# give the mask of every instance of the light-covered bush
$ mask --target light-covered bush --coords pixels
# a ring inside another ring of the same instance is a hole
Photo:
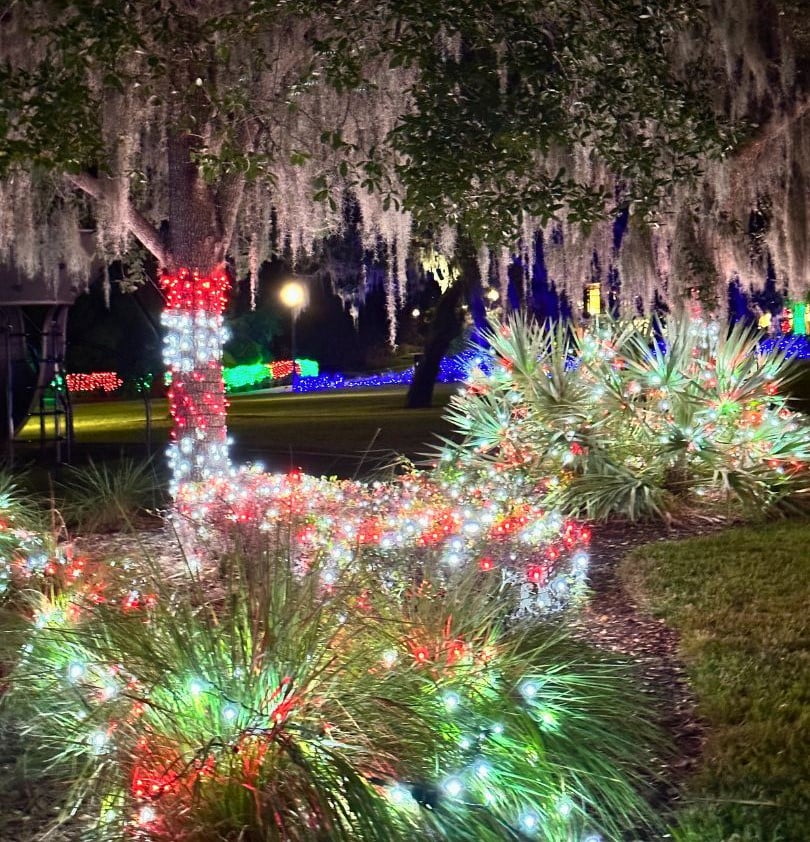
[[[20,589],[50,586],[56,576],[62,572],[66,559],[64,548],[57,547],[55,518],[49,516],[33,497],[22,490],[13,476],[8,472],[0,471],[0,603],[10,600]]]
[[[357,553],[333,555],[326,545],[301,566],[298,543],[307,537],[305,521],[288,511],[258,535],[248,536],[224,565],[225,579],[141,567],[136,589],[127,577],[53,597],[33,596],[30,631],[6,639],[19,648],[4,714],[22,723],[33,755],[44,755],[53,780],[63,782],[65,816],[97,815],[86,839],[290,841],[435,839],[474,842],[539,839],[555,842],[620,838],[623,832],[639,832],[652,821],[641,794],[651,761],[649,714],[630,689],[626,669],[541,626],[511,630],[504,625],[499,579],[473,565],[438,570],[428,557],[415,573],[407,558],[376,565]]]
[[[444,443],[443,461],[463,466],[485,464],[545,484],[549,504],[560,505],[565,512],[599,518],[612,515],[669,517],[685,506],[733,502],[745,508],[760,510],[789,504],[807,489],[807,464],[810,459],[810,426],[804,416],[790,410],[784,388],[792,375],[790,362],[781,352],[760,353],[756,334],[741,325],[732,328],[673,316],[662,322],[616,322],[602,316],[593,327],[579,333],[566,323],[549,327],[515,314],[503,325],[492,324],[488,337],[496,363],[491,375],[474,371],[464,391],[452,399],[449,416],[462,441]]]

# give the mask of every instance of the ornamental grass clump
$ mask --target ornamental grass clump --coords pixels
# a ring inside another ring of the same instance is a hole
[[[496,363],[492,374],[473,371],[463,392],[452,398],[448,417],[461,436],[461,442],[444,442],[444,463],[485,464],[546,483],[546,500],[572,514],[601,518],[616,514],[634,518],[651,516],[669,518],[695,506],[730,505],[749,511],[777,510],[799,504],[808,488],[807,464],[810,459],[810,422],[789,408],[785,387],[794,376],[791,361],[781,352],[760,353],[757,334],[741,324],[730,328],[671,315],[664,321],[614,321],[602,316],[580,335],[568,324],[544,325],[515,314],[503,325],[492,324],[487,337]]]
[[[29,630],[6,635],[5,648],[18,652],[3,715],[23,725],[28,746],[64,789],[64,816],[96,815],[86,838],[102,840],[287,841],[448,839],[466,841],[615,839],[653,824],[643,796],[656,743],[645,708],[630,688],[626,669],[543,627],[515,631],[504,627],[496,580],[469,566],[448,579],[426,564],[415,577],[388,563],[382,568],[346,557],[324,582],[327,548],[304,569],[292,561],[301,524],[281,517],[276,528],[244,541],[254,554],[223,557],[223,576],[206,579],[186,571],[170,576],[144,562],[136,590],[126,576],[52,597],[32,595]]]
[[[165,502],[165,494],[156,475],[155,466],[151,461],[139,462],[130,458],[122,458],[114,464],[100,464],[90,460],[87,466],[69,469],[68,476],[61,488],[64,499],[60,508],[68,524],[82,532],[110,532],[128,528],[137,520],[146,516]]]

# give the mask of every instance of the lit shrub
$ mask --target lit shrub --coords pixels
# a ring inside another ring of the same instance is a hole
[[[0,603],[12,600],[20,589],[48,587],[60,572],[67,559],[64,549],[57,547],[55,515],[49,518],[34,498],[23,491],[9,473],[0,470]]]
[[[464,391],[452,399],[448,416],[464,440],[445,444],[444,456],[462,465],[487,464],[546,483],[548,501],[571,513],[597,517],[619,514],[631,517],[671,515],[686,505],[730,502],[755,510],[793,504],[807,487],[807,463],[810,458],[810,425],[803,415],[790,411],[784,388],[793,375],[789,360],[781,353],[760,354],[756,334],[739,325],[729,330],[679,317],[668,317],[666,323],[600,321],[579,336],[570,325],[545,326],[515,315],[503,326],[493,324],[488,338],[496,361],[493,374],[473,373]]]
[[[541,627],[519,632],[503,628],[497,581],[471,566],[447,575],[426,564],[416,576],[399,572],[409,566],[376,565],[346,557],[325,584],[326,550],[303,569],[294,563],[299,522],[280,518],[277,533],[248,541],[257,555],[226,558],[227,578],[209,580],[143,567],[135,590],[128,577],[52,599],[38,595],[31,607],[31,626],[12,677],[5,713],[24,723],[28,741],[49,758],[49,769],[66,784],[68,812],[97,812],[96,838],[158,840],[407,840],[425,838],[479,841],[534,838],[561,842],[601,833],[611,840],[651,823],[641,793],[653,742],[646,711],[629,689],[626,670]]]

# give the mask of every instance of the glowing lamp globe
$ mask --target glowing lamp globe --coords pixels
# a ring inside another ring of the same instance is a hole
[[[301,307],[305,302],[305,290],[302,284],[295,281],[289,281],[281,288],[280,295],[280,299],[285,306],[291,309],[296,309]]]

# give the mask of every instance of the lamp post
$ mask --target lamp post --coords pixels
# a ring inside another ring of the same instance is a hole
[[[280,290],[280,299],[283,305],[287,307],[290,311],[291,317],[291,353],[293,369],[292,370],[292,381],[293,391],[297,380],[296,355],[296,319],[301,309],[306,302],[306,289],[301,283],[293,280],[285,283]]]

